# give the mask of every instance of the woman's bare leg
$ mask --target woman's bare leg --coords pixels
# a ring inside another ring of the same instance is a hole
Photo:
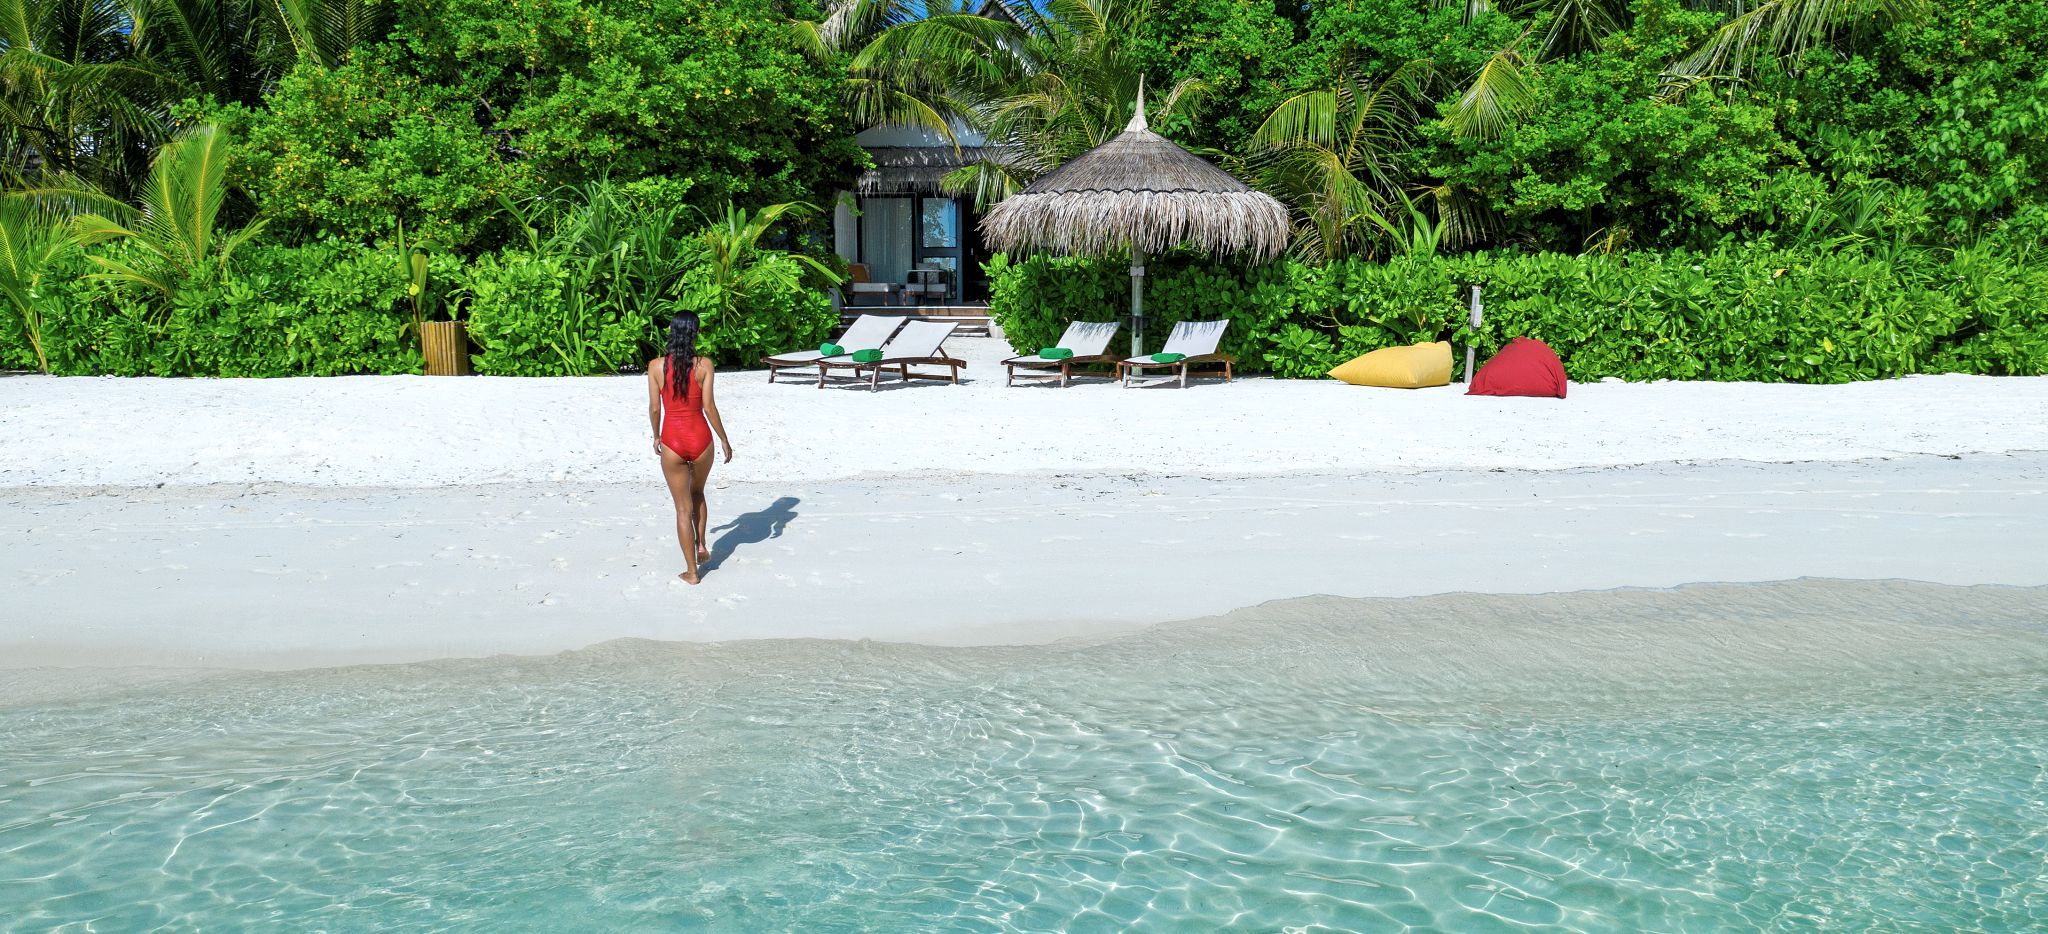
[[[685,555],[688,570],[678,576],[685,582],[693,585],[699,583],[698,558],[695,546],[699,533],[695,513],[693,489],[699,484],[692,476],[693,465],[664,445],[661,455],[662,471],[676,509],[676,526],[679,544]]]
[[[714,462],[713,451],[716,446],[708,446],[694,466],[691,490],[692,505],[695,521],[696,562],[701,563],[710,561],[711,553],[708,547],[708,508],[704,491]]]

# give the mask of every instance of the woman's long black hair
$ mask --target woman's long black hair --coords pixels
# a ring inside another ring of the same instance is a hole
[[[667,346],[667,368],[672,390],[678,399],[687,398],[688,381],[693,373],[695,356],[695,346],[699,329],[699,317],[694,311],[683,310],[674,316],[669,327]]]

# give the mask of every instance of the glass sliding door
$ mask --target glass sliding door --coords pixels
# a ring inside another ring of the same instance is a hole
[[[922,197],[919,201],[919,238],[917,264],[920,269],[936,271],[936,275],[928,273],[922,276],[927,282],[927,298],[944,302],[957,302],[961,296],[961,214],[958,201],[952,198]]]
[[[976,285],[967,280],[980,272],[969,265],[973,250],[978,248],[971,214],[960,199],[907,193],[860,197],[858,204],[859,262],[866,266],[869,283],[864,289],[882,301],[950,304],[962,302]]]

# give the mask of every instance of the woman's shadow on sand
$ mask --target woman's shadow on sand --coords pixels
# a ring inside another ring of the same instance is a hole
[[[798,514],[794,509],[801,501],[795,497],[781,497],[765,509],[739,515],[730,522],[712,529],[712,533],[725,532],[713,542],[711,559],[701,567],[706,571],[715,570],[742,545],[758,544],[782,535],[787,526]]]

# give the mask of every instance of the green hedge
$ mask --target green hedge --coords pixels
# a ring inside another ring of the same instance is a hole
[[[663,352],[670,308],[665,301],[646,308],[589,260],[509,250],[480,258],[455,274],[457,299],[468,309],[470,334],[479,351],[473,359],[480,374],[539,376],[602,374],[638,365]],[[821,343],[838,320],[825,292],[809,286],[748,295],[731,320],[705,319],[698,352],[722,363],[756,367],[766,355]],[[758,262],[797,265],[784,255],[768,254]]]
[[[827,284],[814,275],[805,275],[797,261],[784,254],[763,254],[756,262],[783,266],[789,279],[803,284],[791,286],[765,285],[741,299],[738,315],[730,319],[705,318],[698,352],[721,362],[756,368],[766,356],[822,344],[840,321],[826,290]],[[701,269],[685,273],[685,278],[701,274]]]
[[[609,374],[640,362],[642,347],[653,327],[650,320],[621,314],[587,288],[567,257],[510,250],[479,258],[460,272],[455,294],[466,297],[470,337],[478,352],[472,358],[478,372],[493,375],[538,376]]]
[[[1319,267],[1289,261],[1244,268],[1179,257],[1148,263],[1146,346],[1157,348],[1176,320],[1230,318],[1223,350],[1237,355],[1243,369],[1296,378],[1320,377],[1337,363],[1373,349],[1424,340],[1476,341],[1485,356],[1516,335],[1540,338],[1558,351],[1574,381],[1606,378],[1840,382],[1934,372],[2029,375],[2048,374],[2048,268],[1989,251],[1807,254],[1740,248],[1707,253],[1636,253],[1618,257],[1511,253],[1348,262]],[[1128,314],[1126,266],[1114,261],[1037,257],[1016,261],[999,256],[989,263],[993,316],[1019,350],[1051,345],[1070,320],[1107,321]],[[1468,284],[1483,286],[1484,326],[1475,336],[1465,326]]]
[[[82,278],[94,268],[77,255],[49,276],[39,299],[51,372],[62,375],[259,377],[421,373],[424,363],[407,314],[409,278],[395,251],[324,242],[302,247],[253,245],[236,254],[232,265],[188,278],[170,298]],[[639,365],[659,353],[665,341],[667,304],[633,295],[599,267],[608,260],[505,250],[467,262],[448,254],[434,254],[431,280],[468,319],[478,373],[529,376],[608,374]],[[749,297],[733,320],[708,322],[699,348],[722,363],[756,366],[765,354],[819,344],[838,320],[824,291],[810,286]],[[32,369],[37,365],[19,314],[0,302],[0,369]],[[772,255],[765,262],[794,262]]]
[[[72,375],[124,375],[254,377],[421,372],[422,360],[403,317],[395,312],[407,284],[388,254],[359,247],[324,244],[306,248],[252,247],[237,255],[232,272],[210,271],[183,282],[170,299],[73,276],[52,276],[54,296],[45,312],[45,345],[53,373]],[[26,347],[12,337],[22,329],[18,318],[8,314],[4,327],[10,349]],[[17,352],[8,359],[10,366],[34,366]],[[81,260],[75,274],[88,271]]]

